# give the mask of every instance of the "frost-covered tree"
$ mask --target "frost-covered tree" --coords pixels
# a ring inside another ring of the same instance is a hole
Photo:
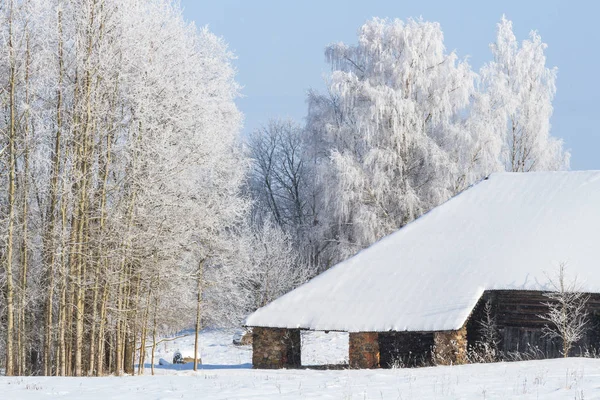
[[[309,98],[308,130],[322,134],[329,152],[323,175],[327,192],[327,210],[333,218],[330,238],[339,244],[339,257],[345,257],[399,228],[448,198],[473,181],[474,177],[481,174],[479,158],[475,156],[479,136],[466,122],[474,86],[474,74],[466,61],[459,60],[456,54],[446,52],[439,24],[410,19],[406,22],[395,20],[373,19],[360,27],[358,45],[333,44],[325,50],[333,71],[327,83],[328,93],[324,95],[312,94]]]
[[[319,265],[324,250],[327,246],[327,242],[320,240],[318,235],[322,196],[317,173],[317,165],[318,157],[316,153],[320,148],[313,143],[313,137],[298,124],[288,119],[272,119],[266,125],[252,133],[248,139],[249,155],[251,159],[250,182],[250,191],[254,200],[252,215],[253,223],[260,227],[266,220],[274,221],[290,238],[299,250],[304,260],[313,265]]]
[[[133,372],[134,349],[143,346],[151,333],[199,321],[203,311],[204,265],[211,265],[228,246],[225,236],[247,217],[248,202],[241,192],[248,162],[240,148],[239,131],[242,118],[233,101],[239,92],[231,62],[232,56],[223,40],[184,21],[180,7],[173,1],[60,0],[14,0],[0,3],[0,170],[0,285],[0,333],[0,365],[8,374],[87,375]],[[184,316],[176,324],[172,315]]]
[[[211,317],[215,324],[229,324],[240,325],[248,314],[265,305],[305,282],[315,274],[314,267],[305,261],[290,235],[285,232],[278,224],[269,219],[265,219],[259,225],[243,227],[246,232],[236,234],[236,245],[232,247],[231,252],[218,268],[211,269],[209,282],[215,282],[209,286],[208,297],[212,305]]]
[[[256,130],[251,135],[248,142],[249,151],[252,162],[252,177],[251,188],[256,202],[255,209],[257,214],[267,213],[280,227],[294,230],[299,229],[310,219],[310,211],[307,187],[307,164],[304,135],[302,127],[290,120],[282,120],[274,119],[269,121],[267,125]],[[256,215],[259,220],[263,219],[261,215]]]
[[[524,172],[544,170],[560,170],[569,168],[570,154],[564,150],[562,141],[550,135],[550,120],[553,110],[552,103],[556,90],[557,68],[547,68],[544,52],[547,46],[536,31],[531,31],[529,39],[519,44],[512,30],[512,22],[503,17],[498,25],[496,41],[490,45],[494,60],[483,67],[481,73],[487,103],[485,108],[486,112],[480,115],[503,141],[501,160],[506,171]]]
[[[566,272],[566,263],[561,263],[559,266],[555,276],[549,278],[549,285],[551,291],[544,294],[549,300],[543,304],[548,308],[548,312],[539,317],[551,323],[543,327],[543,336],[552,339],[560,339],[562,343],[562,351],[563,357],[568,357],[570,351],[574,344],[583,338],[585,333],[589,327],[589,320],[587,310],[587,303],[590,299],[590,295],[583,292],[577,282],[577,278],[571,279],[568,278]]]
[[[246,171],[247,163],[239,146],[238,135],[241,123],[241,116],[234,103],[238,88],[230,62],[232,56],[223,41],[205,29],[197,33],[191,27],[181,24],[179,20],[167,21],[159,17],[145,24],[156,24],[158,34],[165,36],[165,42],[176,33],[180,39],[170,47],[162,46],[154,51],[157,62],[146,62],[147,69],[139,84],[143,89],[144,82],[152,81],[152,88],[138,100],[138,114],[145,128],[132,151],[139,153],[140,161],[134,172],[140,211],[135,214],[131,225],[136,237],[161,232],[161,237],[151,236],[148,241],[137,241],[145,248],[150,242],[160,250],[166,248],[176,250],[169,262],[172,270],[177,266],[186,270],[194,284],[196,332],[200,329],[203,309],[204,270],[223,249],[223,233],[240,222],[246,217],[248,203],[240,191]],[[186,63],[179,63],[180,58],[187,59]]]
[[[310,91],[308,100],[309,106],[305,136],[312,146],[314,164],[319,172],[315,187],[319,188],[316,204],[322,204],[323,213],[316,219],[312,233],[318,242],[338,245],[325,247],[320,262],[331,263],[344,258],[404,225],[494,171],[519,171],[568,169],[569,154],[563,150],[562,142],[550,136],[550,119],[555,88],[556,70],[545,67],[544,45],[536,32],[520,45],[516,42],[510,22],[503,18],[499,25],[496,43],[491,45],[495,61],[483,66],[480,76],[472,72],[468,62],[445,50],[440,24],[416,20],[407,21],[374,19],[360,27],[358,45],[333,44],[326,48],[326,56],[332,68],[324,95]]]
[[[469,350],[468,358],[472,362],[478,362],[485,363],[498,361],[500,357],[500,353],[499,349],[500,339],[496,316],[494,313],[492,302],[488,299],[483,306],[483,315],[481,319],[476,322],[479,338]]]

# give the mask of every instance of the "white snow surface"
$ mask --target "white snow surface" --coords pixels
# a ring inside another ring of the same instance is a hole
[[[600,399],[600,359],[575,358],[507,363],[464,365],[460,366],[386,370],[262,370],[250,369],[251,346],[236,346],[232,344],[233,331],[218,329],[206,329],[200,333],[200,347],[204,363],[197,372],[191,370],[193,364],[156,366],[156,376],[150,376],[150,366],[146,365],[146,376],[88,378],[30,377],[0,377],[0,400],[34,400],[57,399],[71,400],[200,399],[395,399],[409,400],[450,399],[478,400],[483,399]],[[348,335],[344,333],[302,332],[303,364],[333,363],[348,355]],[[160,344],[157,354],[168,360],[177,349],[183,354],[193,354],[193,335]],[[180,332],[177,337],[191,332]]]
[[[331,332],[327,333],[318,331],[301,331],[301,364],[305,366],[330,365],[339,364],[348,364],[349,352],[349,337],[347,332]]]
[[[486,399],[556,400],[561,399],[600,399],[600,360],[573,358],[523,362],[389,370],[337,370],[333,371],[301,370],[206,369],[198,371],[172,371],[168,374],[157,376],[82,378],[36,377],[0,377],[0,398],[8,400],[34,400],[57,399],[71,400],[200,399],[286,399],[290,400],[311,399],[400,399],[404,400],[449,399],[479,400]]]
[[[251,346],[239,346],[233,345],[233,337],[236,331],[231,329],[209,329],[201,330],[199,337],[199,356],[205,368],[210,368],[214,366],[225,366],[239,368],[251,368],[252,356],[252,350]],[[161,358],[171,364],[175,352],[179,351],[183,357],[189,357],[193,358],[194,352],[194,330],[188,330],[177,333],[171,337],[175,340],[166,341],[159,343],[155,352],[155,365]],[[165,368],[183,370],[188,369],[192,369],[192,363],[182,365],[166,365]],[[146,348],[146,361],[149,363],[151,359],[151,348]],[[150,370],[150,364],[146,364],[145,368]],[[165,369],[160,366],[159,369]]]
[[[233,338],[240,330],[228,329],[208,329],[201,330],[199,337],[199,356],[202,362],[201,369],[219,369],[252,368],[252,345],[241,346],[233,344]],[[348,334],[343,332],[322,332],[302,331],[301,336],[301,363],[305,366],[343,364],[348,364]],[[194,330],[186,330],[170,336],[172,340],[164,341],[158,344],[155,353],[156,374],[162,374],[175,370],[179,371],[192,370],[193,363],[172,365],[173,355],[179,351],[183,357],[193,357],[194,351]],[[148,346],[146,353],[146,371],[150,371],[151,350]],[[156,365],[163,359],[162,365]]]
[[[576,358],[507,363],[465,365],[461,366],[386,370],[250,370],[250,346],[233,346],[232,341],[233,331],[208,329],[201,332],[200,345],[204,363],[197,372],[191,370],[192,364],[157,366],[156,376],[150,376],[150,367],[146,366],[146,376],[86,378],[38,377],[0,377],[0,399],[13,400],[63,399],[67,400],[192,399],[391,399],[413,400],[432,399],[550,399],[600,399],[600,360]],[[303,363],[316,364],[320,356],[322,362],[330,363],[343,354],[347,355],[348,335],[342,333],[304,332],[302,337]],[[158,354],[168,359],[176,349],[185,354],[193,353],[193,337],[187,336],[168,342],[162,342]]]
[[[246,325],[253,326],[349,331],[428,331],[453,330],[462,327],[484,290],[549,290],[549,279],[563,261],[567,263],[566,274],[576,278],[584,291],[600,293],[600,275],[598,271],[600,256],[600,171],[574,171],[565,172],[498,173],[494,174],[399,230],[255,312],[247,318]]]

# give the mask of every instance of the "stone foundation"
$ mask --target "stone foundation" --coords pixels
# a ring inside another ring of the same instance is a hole
[[[434,332],[434,362],[439,365],[444,365],[463,364],[467,362],[467,330],[465,325],[461,329],[454,331],[446,331]]]
[[[301,346],[300,331],[297,329],[286,329],[276,328],[254,327],[252,333],[253,357],[252,355],[253,368],[267,369],[290,368],[297,368],[301,366],[301,360],[300,356]]]
[[[380,364],[379,339],[379,336],[377,332],[362,332],[352,333],[349,333],[349,364],[350,368],[365,369],[379,368]]]

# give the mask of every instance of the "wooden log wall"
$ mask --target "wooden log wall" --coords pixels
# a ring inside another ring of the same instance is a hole
[[[500,343],[499,349],[504,353],[526,353],[533,358],[552,358],[561,357],[562,344],[558,339],[550,340],[542,336],[542,328],[550,323],[539,316],[548,313],[548,308],[545,304],[550,300],[542,292],[530,291],[498,290],[500,291],[486,291],[475,308],[467,324],[467,338],[470,348],[482,339],[480,321],[485,320],[485,304],[490,300],[492,308],[492,315],[495,317],[499,335]],[[591,294],[588,302],[589,328],[584,339],[575,345],[569,355],[574,356],[583,354],[586,350],[592,351],[600,349],[600,294]]]

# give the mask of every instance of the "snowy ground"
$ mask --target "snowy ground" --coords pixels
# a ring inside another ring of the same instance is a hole
[[[224,330],[208,329],[203,331],[199,337],[199,356],[202,361],[204,368],[251,368],[251,363],[252,353],[251,346],[236,346],[232,343],[234,332],[233,330]],[[156,350],[155,356],[156,364],[161,359],[172,362],[174,353],[180,351],[183,357],[193,357],[194,345],[194,333],[191,329],[190,331],[179,332],[176,336],[184,336],[176,340],[163,342],[159,344]],[[157,366],[157,373],[160,373],[159,369],[167,373],[171,370],[183,370],[192,368],[192,363],[184,365],[167,365]],[[150,351],[149,349],[145,360],[150,361]],[[145,368],[149,369],[151,365],[147,364]]]
[[[252,351],[250,346],[235,346],[232,342],[235,330],[220,330],[208,329],[203,331],[199,338],[199,356],[203,364],[203,368],[215,369],[232,368],[251,368]],[[326,333],[322,332],[302,332],[302,364],[308,366],[313,365],[336,364],[348,364],[348,334],[337,332]],[[183,331],[174,336],[184,336],[176,340],[163,342],[158,345],[155,355],[156,363],[161,359],[171,363],[175,352],[179,351],[183,357],[193,357],[194,341],[193,331]],[[157,366],[157,370],[184,370],[192,368],[192,363],[188,365],[165,365]],[[150,358],[149,351],[147,357],[148,362]],[[151,368],[148,363],[145,368]]]
[[[488,364],[412,369],[380,370],[253,370],[249,368],[251,355],[249,347],[236,347],[231,344],[232,333],[212,330],[203,332],[201,342],[203,369],[197,372],[190,371],[191,365],[157,367],[157,376],[112,377],[96,378],[0,377],[0,400],[65,399],[92,400],[119,399],[274,399],[454,399],[600,399],[600,360],[579,358],[509,363]],[[307,354],[303,362],[314,363],[320,356],[323,362],[343,362],[343,352],[347,345],[347,337],[331,334],[305,338],[303,349]],[[163,343],[159,349],[160,357],[167,359],[178,349],[185,354],[193,344],[193,337],[185,337],[176,341]]]

